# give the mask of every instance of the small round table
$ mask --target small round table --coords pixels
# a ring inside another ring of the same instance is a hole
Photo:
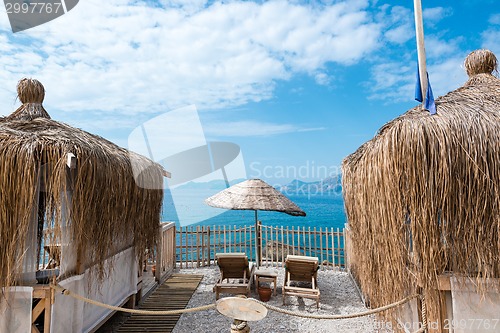
[[[275,297],[276,295],[277,283],[277,279],[278,273],[274,271],[262,269],[257,269],[254,273],[255,285],[258,290],[259,286],[259,282],[269,282],[274,284],[273,287],[273,293]]]

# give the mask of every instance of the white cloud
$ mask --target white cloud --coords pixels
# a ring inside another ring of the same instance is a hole
[[[324,127],[308,128],[304,128],[291,124],[280,124],[261,122],[250,120],[246,121],[224,122],[211,123],[204,126],[205,133],[209,136],[220,137],[242,137],[265,136],[270,136],[288,133],[299,132],[317,131],[324,130]]]
[[[425,37],[425,49],[427,58],[432,59],[442,59],[446,57],[451,56],[455,54],[460,51],[459,46],[460,38],[448,40],[444,40],[434,35],[429,35]]]
[[[499,25],[500,25],[500,13],[496,13],[496,14],[491,15],[488,21],[490,24]]]
[[[487,49],[491,50],[497,57],[498,58],[500,58],[500,26],[495,26],[497,27],[492,26],[481,34],[482,39],[482,43],[481,47]]]
[[[403,64],[396,62],[376,65],[372,69],[372,77],[371,88],[372,92],[369,97],[371,100],[384,100],[387,102],[405,102],[412,101],[414,97],[416,78],[416,64]],[[428,65],[427,68],[434,96],[436,98],[458,88],[468,79],[462,67],[463,61],[465,53],[454,57],[450,57],[445,60],[435,64]]]
[[[440,62],[435,64],[431,64],[428,68],[428,70],[435,97],[445,94],[462,86],[468,79],[467,75],[463,67],[463,63],[467,53],[465,52],[460,52],[459,54],[446,58]]]
[[[331,82],[331,78],[325,73],[317,73],[314,78],[315,78],[315,82],[320,85],[327,85]]]
[[[406,25],[401,25],[396,27],[389,30],[384,34],[385,38],[391,42],[395,43],[402,44],[414,37],[413,35],[413,31],[411,30],[411,26],[408,24],[404,24]]]
[[[392,102],[399,102],[411,99],[415,83],[414,81],[415,75],[415,67],[409,66],[402,66],[400,63],[392,62],[391,63],[379,64],[372,67],[372,81],[370,84],[372,93],[369,97],[370,99],[379,100],[386,100]]]
[[[383,101],[387,103],[407,102],[413,100],[416,80],[416,67],[417,61],[413,11],[409,8],[397,6],[380,6],[381,11],[377,17],[377,21],[383,23],[385,27],[384,37],[389,43],[384,52],[374,63],[371,69],[371,80],[364,85],[369,91],[369,99]],[[455,37],[449,38],[449,34],[441,29],[436,29],[436,25],[444,18],[453,14],[452,9],[440,7],[424,9],[425,41],[425,49],[427,61],[427,69],[435,98],[459,87],[466,81],[467,77],[462,68],[462,64],[467,52],[459,48],[465,37]]]
[[[206,6],[208,2],[207,0],[160,0],[160,2],[163,7],[178,8],[186,12],[191,14],[196,12],[206,7]]]
[[[261,101],[272,97],[276,80],[289,80],[296,73],[306,73],[314,77],[329,62],[344,64],[355,63],[377,48],[380,26],[373,23],[365,10],[368,1],[340,2],[328,7],[277,1],[259,3],[236,1],[208,5],[206,1],[172,2],[163,1],[162,6],[146,6],[144,2],[120,0],[107,1],[83,0],[69,13],[49,23],[15,34],[0,31],[0,43],[3,86],[9,90],[0,91],[0,101],[10,101],[15,94],[15,83],[23,76],[37,77],[47,89],[47,110],[59,109],[69,113],[90,110],[98,110],[116,115],[160,112],[188,104],[195,104],[200,108],[217,108]],[[0,102],[0,113],[7,114],[12,111],[11,103]],[[3,17],[0,26],[4,31],[9,28]]]
[[[412,9],[400,6],[396,6],[390,7],[385,5],[380,7],[381,11],[378,16],[378,21],[386,26],[386,30],[384,33],[384,37],[390,42],[398,44],[403,44],[410,40],[415,38],[415,31],[414,14]],[[450,8],[437,7],[433,8],[428,8],[423,11],[424,31],[426,27],[433,27],[442,19],[452,14],[452,10]]]
[[[454,13],[453,12],[452,8],[446,7],[448,8],[442,7],[435,7],[431,8],[427,8],[423,10],[423,15],[424,25],[428,25],[432,26],[440,21],[444,18],[452,15]]]
[[[383,12],[379,15],[378,20],[382,22],[387,26],[387,30],[384,34],[384,36],[388,41],[393,43],[402,44],[406,42],[410,39],[414,37],[414,31],[412,18],[412,14],[410,10],[404,7],[398,6],[390,7],[384,6],[381,8]],[[390,12],[385,14],[385,11],[390,8]]]

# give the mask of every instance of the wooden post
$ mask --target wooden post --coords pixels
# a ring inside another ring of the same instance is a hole
[[[188,259],[191,265],[191,268],[194,268],[194,260],[193,260],[195,248],[194,247],[195,242],[194,241],[195,237],[194,236],[194,228],[193,226],[189,226],[189,230],[188,228],[189,234],[186,236],[189,236],[189,242],[190,246],[189,253],[189,258],[191,259]]]
[[[177,234],[176,232],[176,228],[175,223],[172,228],[173,229],[172,232],[173,236],[172,237],[172,245],[171,243],[172,249],[171,247],[172,251],[173,269],[177,268],[176,267],[176,244],[177,240],[176,239]]]
[[[261,221],[258,221],[256,225],[256,259],[257,267],[259,267],[261,263],[262,253],[262,234]]]
[[[195,237],[196,243],[196,267],[200,267],[200,260],[201,262],[200,253],[200,228],[198,225],[196,228],[196,239]],[[194,264],[193,265],[194,267]]]
[[[271,266],[273,265],[275,253],[274,250],[274,243],[273,232],[273,228],[271,225],[269,228],[269,232],[270,234],[268,239],[266,236],[266,267],[268,266],[268,262],[267,258],[269,258],[269,242],[270,244],[271,250],[270,248],[271,258]]]
[[[421,92],[423,100],[422,103],[425,103],[428,82],[427,81],[426,58],[425,52],[424,37],[423,23],[422,12],[421,0],[414,0],[415,21],[416,35],[417,46],[418,60]]]
[[[237,238],[236,225],[233,225],[233,229],[232,238],[233,238],[231,241],[231,233],[230,236],[230,243],[232,244],[233,248],[230,252],[236,252],[237,250]]]
[[[224,253],[228,252],[226,250],[226,227],[224,224],[223,229],[223,239],[224,249]]]
[[[155,280],[159,283],[161,275],[162,267],[162,258],[163,252],[162,254],[163,230],[163,226],[160,224],[158,231],[159,235],[158,241],[156,245],[156,256],[154,265],[156,265],[156,267],[154,275]]]
[[[320,257],[321,263],[322,271],[325,268],[323,264],[324,260],[323,253],[323,238],[322,227],[320,227],[319,230],[319,235],[320,249],[320,253],[321,259]],[[328,266],[328,263],[327,264]]]
[[[332,261],[334,266],[336,266],[335,263],[336,256],[335,255],[335,244],[334,231],[333,226],[331,229],[330,227],[331,235],[331,243]],[[340,261],[338,264],[340,268]]]
[[[248,244],[249,256],[250,260],[252,260],[253,256],[252,235],[251,228],[247,227],[245,227],[245,248],[247,248],[247,244]]]
[[[180,245],[181,246],[180,249],[181,253],[180,257],[181,263],[181,269],[184,262],[184,245],[181,244],[185,243],[186,245],[186,259],[187,257],[187,242],[185,241],[184,234],[182,231],[183,228],[181,227],[179,231],[180,236],[181,234]],[[187,263],[186,266],[187,268]],[[187,239],[187,236],[186,237]]]
[[[311,227],[308,227],[308,233],[309,249],[309,256],[312,256],[312,248],[311,233]]]
[[[340,229],[338,228],[336,228],[337,240],[337,245],[338,257],[339,267],[343,266],[342,265],[341,247],[340,236],[341,236]]]
[[[217,251],[216,243],[217,244],[218,244],[217,239],[217,228],[214,224],[213,229],[213,236],[214,238],[212,246],[213,247],[214,257],[214,266],[215,264],[215,259],[216,259],[215,255]]]
[[[210,226],[207,226],[207,247],[208,253],[207,257],[208,261],[208,266],[211,266],[211,237]]]
[[[313,246],[315,257],[318,257],[317,253],[318,249],[317,240],[317,234],[316,227],[313,228],[314,237],[313,235],[314,244],[314,248]],[[321,261],[320,266],[321,268],[322,263]]]
[[[285,236],[283,228],[283,226],[281,226],[281,266],[283,266],[283,264],[285,261]],[[288,249],[288,237],[286,243]],[[273,289],[276,290],[276,287]]]
[[[306,236],[305,231],[306,231],[306,227],[304,226],[303,225],[301,230],[301,227],[298,227],[299,231],[298,240],[298,249],[300,254],[301,255],[307,256]],[[300,253],[302,250],[303,252],[304,253]]]

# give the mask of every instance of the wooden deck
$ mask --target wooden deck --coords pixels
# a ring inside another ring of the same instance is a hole
[[[165,310],[184,309],[187,305],[192,295],[198,286],[204,275],[174,274],[169,278],[160,286],[138,307],[143,310],[157,310],[155,311]],[[126,333],[127,332],[134,332],[167,333],[172,331],[181,315],[168,315],[164,316],[152,315],[144,315],[132,314],[116,332]]]

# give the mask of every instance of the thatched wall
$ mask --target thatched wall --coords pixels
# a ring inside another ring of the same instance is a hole
[[[24,104],[9,117],[0,119],[0,286],[13,285],[20,271],[25,248],[26,234],[30,223],[37,223],[33,216],[37,209],[38,194],[37,187],[45,192],[46,221],[53,221],[57,229],[63,221],[62,202],[69,200],[68,207],[71,223],[71,231],[75,247],[80,253],[84,266],[93,263],[102,264],[107,257],[126,246],[135,245],[140,252],[148,245],[152,245],[156,240],[160,217],[163,194],[162,187],[162,167],[143,157],[133,154],[100,137],[50,119],[41,105],[42,99],[25,101],[20,93],[20,99]],[[157,184],[156,189],[146,189],[137,185],[132,172],[131,160],[142,166],[141,180],[149,184]],[[78,164],[73,171],[66,165],[68,153],[74,153]],[[100,266],[100,278],[105,273]]]
[[[352,243],[355,261],[352,268],[372,306],[379,306],[401,299],[417,289],[417,281],[424,289],[431,290],[437,287],[437,276],[445,271],[477,278],[500,277],[500,80],[490,74],[496,67],[496,58],[489,52],[479,51],[472,54],[465,63],[470,77],[463,87],[436,99],[437,114],[432,116],[419,105],[383,126],[377,135],[343,161],[343,189],[347,217],[352,233]],[[484,65],[485,57],[489,61]]]

